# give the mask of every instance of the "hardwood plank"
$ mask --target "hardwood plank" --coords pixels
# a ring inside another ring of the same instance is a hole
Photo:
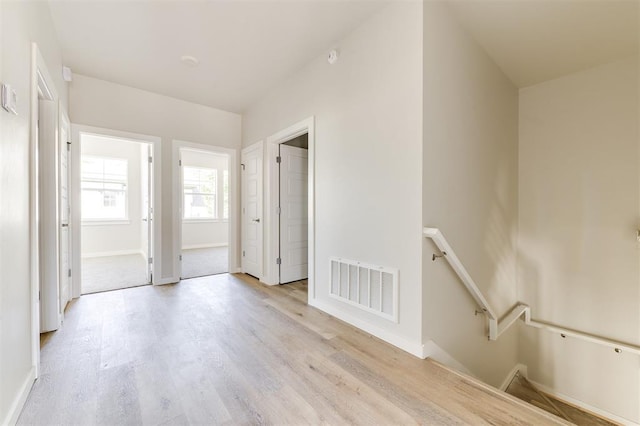
[[[234,424],[524,424],[562,424],[561,420],[467,377],[452,372],[433,362],[418,359],[306,304],[306,281],[268,288],[248,276],[227,274],[184,281],[175,285],[140,287],[84,296],[70,304],[61,330],[42,336],[42,377],[35,383],[18,424]]]
[[[98,402],[95,417],[95,424],[104,425],[132,425],[141,424],[142,420],[139,397],[136,384],[135,371],[134,366],[122,365],[101,371],[98,386]],[[47,417],[45,413],[42,413],[40,422],[44,424]]]

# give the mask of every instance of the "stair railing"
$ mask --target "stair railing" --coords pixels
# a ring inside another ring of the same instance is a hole
[[[424,236],[431,239],[440,251],[441,254],[434,254],[432,259],[444,258],[456,273],[473,298],[487,318],[489,325],[489,332],[488,339],[494,341],[523,316],[526,325],[560,334],[564,339],[569,336],[593,343],[613,348],[616,353],[621,353],[622,350],[640,355],[640,346],[602,337],[587,333],[558,326],[545,322],[532,319],[530,307],[522,303],[517,303],[506,315],[499,319],[478,287],[439,229],[435,228],[424,228]]]

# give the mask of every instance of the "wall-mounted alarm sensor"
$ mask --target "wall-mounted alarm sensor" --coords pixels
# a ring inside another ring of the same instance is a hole
[[[64,81],[69,82],[71,82],[73,78],[72,70],[69,67],[63,66],[62,71],[62,73]]]
[[[332,65],[336,63],[338,59],[338,51],[334,49],[330,51],[328,55],[328,63]]]
[[[17,96],[16,92],[10,85],[6,84],[2,84],[1,97],[1,103],[3,108],[7,111],[13,114],[17,115]]]

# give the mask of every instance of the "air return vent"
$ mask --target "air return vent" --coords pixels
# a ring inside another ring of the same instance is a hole
[[[332,257],[330,261],[330,269],[331,283],[330,296],[369,312],[380,316],[391,321],[398,322],[398,269],[386,267],[370,265],[355,261]]]

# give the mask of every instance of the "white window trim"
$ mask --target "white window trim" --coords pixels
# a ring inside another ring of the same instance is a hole
[[[111,220],[107,219],[83,219],[81,222],[82,226],[96,226],[119,225],[128,225],[132,222],[127,218],[125,219],[115,219]]]
[[[82,211],[81,214],[81,219],[82,225],[88,224],[97,225],[101,224],[105,225],[130,223],[129,212],[129,161],[127,158],[110,156],[89,154],[87,155],[81,154],[81,161],[85,158],[89,158],[104,159],[124,161],[126,164],[127,170],[126,181],[125,200],[125,213],[124,217],[112,218],[86,218],[82,217]],[[82,183],[84,180],[82,177],[82,165],[80,165],[80,185],[81,183],[80,191],[82,194]]]
[[[205,218],[183,218],[183,223],[214,223],[223,222],[219,219]]]
[[[183,198],[182,202],[183,204],[183,212],[182,217],[183,223],[196,222],[202,223],[207,222],[216,222],[220,221],[219,213],[220,207],[220,195],[218,190],[219,182],[219,170],[215,168],[199,166],[184,165],[182,171],[184,175],[185,168],[205,170],[210,170],[214,171],[215,179],[215,193],[197,193],[203,195],[215,196],[215,202],[214,217],[204,217],[200,218],[194,217],[185,217],[186,210],[184,207],[185,185],[184,176],[182,181],[183,186],[182,190]]]

